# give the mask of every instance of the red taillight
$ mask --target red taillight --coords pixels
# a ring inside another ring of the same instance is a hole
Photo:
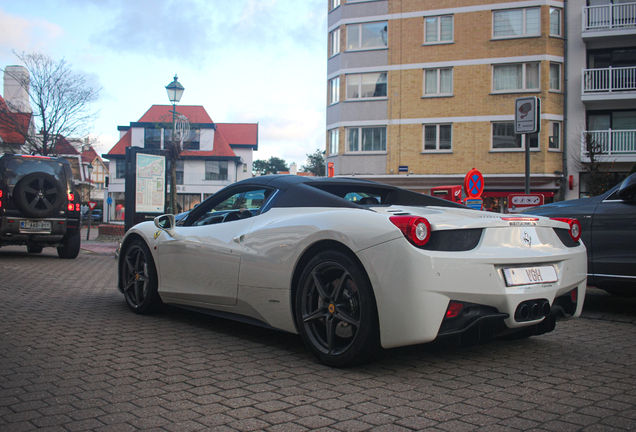
[[[573,218],[551,218],[551,219],[567,223],[569,226],[569,233],[571,237],[575,242],[579,240],[581,236],[581,224],[577,219]]]
[[[78,203],[76,204],[75,205],[75,211],[80,211],[80,204]]]
[[[461,311],[463,307],[463,303],[451,301],[447,309],[445,316],[445,318],[453,318],[458,316]]]
[[[67,207],[69,211],[73,211],[74,209],[74,204],[70,203],[69,203]]]
[[[426,218],[409,215],[402,215],[400,216],[393,216],[389,218],[392,223],[399,228],[407,239],[416,246],[422,246],[426,244],[430,238],[431,230],[430,224]]]
[[[68,201],[72,201],[70,202],[74,201],[74,194],[72,193],[68,193]]]

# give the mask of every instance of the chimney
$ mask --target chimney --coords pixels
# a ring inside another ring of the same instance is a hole
[[[7,104],[12,111],[30,113],[32,110],[29,101],[29,72],[24,66],[7,66],[4,71],[4,98]]]
[[[290,174],[293,175],[297,175],[297,165],[294,163],[293,162],[290,166]]]

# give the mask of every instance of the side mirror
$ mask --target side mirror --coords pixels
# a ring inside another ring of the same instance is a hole
[[[617,193],[617,197],[623,200],[628,200],[632,198],[636,195],[636,172],[623,181]]]
[[[176,223],[175,220],[175,216],[172,214],[165,214],[154,218],[154,223],[156,227],[167,232],[168,234],[172,236],[174,232],[174,228]]]

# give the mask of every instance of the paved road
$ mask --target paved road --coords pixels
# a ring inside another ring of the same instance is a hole
[[[0,431],[44,430],[49,431],[208,430],[231,431],[317,431],[401,431],[420,430],[443,431],[607,431],[636,429],[636,301],[616,301],[600,292],[589,294],[586,318],[558,324],[555,332],[523,341],[499,342],[470,349],[453,349],[427,345],[390,350],[380,361],[363,367],[341,370],[320,366],[305,349],[297,336],[177,310],[146,318],[132,314],[114,286],[115,262],[111,255],[83,251],[76,260],[59,260],[52,248],[39,255],[28,255],[23,248],[1,248],[0,255]]]

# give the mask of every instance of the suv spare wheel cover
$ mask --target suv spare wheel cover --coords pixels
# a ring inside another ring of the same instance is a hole
[[[59,181],[54,177],[46,173],[38,172],[34,172],[23,177],[17,184],[14,190],[14,202],[17,208],[25,215],[29,217],[46,217],[50,216],[59,210],[66,198]]]

